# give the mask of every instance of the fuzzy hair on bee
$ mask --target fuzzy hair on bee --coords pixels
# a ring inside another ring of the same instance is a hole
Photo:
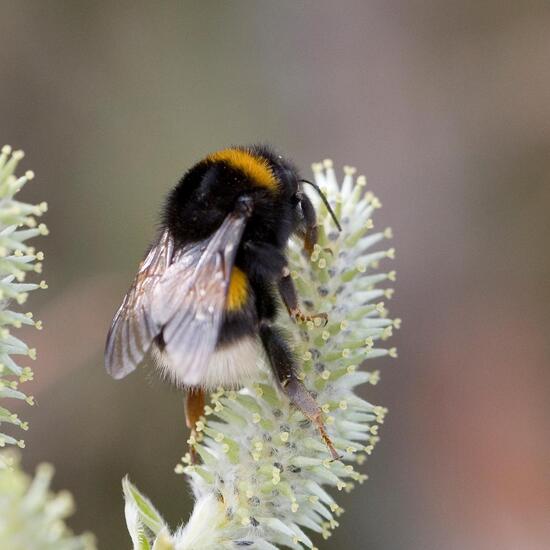
[[[319,406],[297,377],[297,361],[285,336],[276,324],[280,296],[290,316],[298,322],[321,317],[326,323],[326,314],[306,315],[300,309],[297,294],[287,265],[286,250],[289,238],[294,234],[303,240],[305,251],[310,254],[317,240],[317,224],[315,210],[303,187],[305,183],[314,186],[340,227],[325,197],[313,183],[301,178],[298,170],[290,161],[262,144],[247,147],[232,147],[210,154],[187,171],[169,194],[165,203],[158,237],[151,247],[111,324],[105,350],[105,364],[108,372],[116,379],[122,378],[134,370],[148,352],[152,352],[162,373],[187,393],[186,404],[187,423],[192,432],[204,408],[204,393],[220,387],[237,389],[253,377],[258,356],[263,353],[273,372],[275,382],[298,409],[317,426],[333,458],[338,456],[325,430]]]

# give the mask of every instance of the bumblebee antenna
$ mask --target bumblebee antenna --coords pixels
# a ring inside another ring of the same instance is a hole
[[[341,226],[326,196],[317,184],[309,180],[301,179],[300,182],[306,183],[312,186],[317,192],[321,198],[326,207],[335,223],[340,233],[342,230]]]

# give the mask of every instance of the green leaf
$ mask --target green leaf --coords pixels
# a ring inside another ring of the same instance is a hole
[[[149,499],[139,492],[139,491],[129,480],[127,476],[125,476],[122,481],[124,496],[126,501],[134,504],[138,512],[140,521],[151,530],[156,537],[160,532],[160,531],[167,528],[164,521]],[[146,549],[150,549],[147,545]]]

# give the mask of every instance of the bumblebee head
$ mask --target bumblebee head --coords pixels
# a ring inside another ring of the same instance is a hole
[[[281,198],[290,208],[292,220],[292,231],[303,238],[306,251],[311,253],[317,240],[317,220],[314,206],[304,190],[305,184],[313,188],[319,195],[333,219],[337,227],[341,232],[341,227],[325,195],[316,183],[302,178],[296,166],[287,158],[275,152],[267,146],[254,146],[252,150],[254,154],[263,158],[268,162],[273,173],[278,182]]]
[[[299,182],[300,176],[298,169],[290,160],[274,151],[273,149],[265,145],[255,145],[249,148],[250,152],[255,156],[260,158],[268,164],[269,168],[277,182],[277,192],[284,201],[291,201],[294,196],[299,190],[300,186]]]

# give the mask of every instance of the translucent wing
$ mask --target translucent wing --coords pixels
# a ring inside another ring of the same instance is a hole
[[[160,332],[160,328],[153,320],[151,316],[151,302],[154,288],[171,263],[174,251],[173,240],[166,229],[160,237],[141,264],[138,272],[120,307],[114,317],[107,338],[105,353],[105,366],[110,375],[117,379],[123,378],[135,369],[149,348],[154,338]]]
[[[227,292],[234,260],[244,228],[248,213],[237,211],[228,215],[217,231],[208,240],[187,247],[178,252],[172,265],[168,268],[155,288],[152,306],[152,318],[157,325],[161,326],[166,355],[172,368],[177,370],[179,379],[190,385],[198,384],[210,357],[216,345],[222,322]]]

